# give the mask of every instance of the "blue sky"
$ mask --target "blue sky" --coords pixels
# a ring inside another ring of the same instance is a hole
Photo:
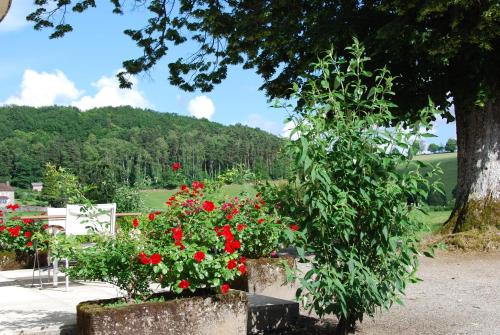
[[[227,79],[210,93],[187,93],[168,84],[167,60],[174,60],[179,56],[189,56],[192,51],[188,45],[173,47],[166,58],[158,64],[149,74],[138,76],[133,90],[119,90],[114,75],[120,69],[122,61],[139,55],[139,51],[131,40],[121,32],[126,28],[140,28],[147,14],[143,8],[134,9],[121,16],[112,14],[108,1],[102,1],[97,9],[91,9],[84,15],[69,15],[69,21],[76,29],[61,40],[49,40],[46,32],[36,32],[24,19],[32,7],[30,0],[14,0],[11,10],[0,26],[0,104],[54,105],[73,105],[85,110],[95,106],[128,104],[140,107],[146,107],[162,112],[170,112],[198,117],[205,117],[224,124],[240,123],[266,130],[275,134],[281,134],[284,126],[285,111],[271,107],[263,92],[258,90],[263,80],[251,70],[244,70],[239,67],[231,68]],[[447,124],[442,120],[437,120],[434,131],[439,136],[428,142],[443,143],[450,137],[456,137],[454,124]]]

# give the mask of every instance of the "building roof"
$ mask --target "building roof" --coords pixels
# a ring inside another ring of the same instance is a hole
[[[0,191],[15,191],[15,188],[6,183],[0,183]]]

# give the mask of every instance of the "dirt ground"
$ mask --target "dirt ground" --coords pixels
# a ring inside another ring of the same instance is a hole
[[[388,311],[381,313],[374,318],[366,318],[363,323],[358,326],[356,333],[360,335],[395,335],[399,334],[410,335],[473,334],[500,335],[500,252],[488,253],[454,253],[445,252],[437,254],[434,259],[422,257],[418,276],[424,281],[416,284],[410,285],[404,298],[404,306],[395,305]],[[336,319],[332,317],[321,321],[304,315],[300,320],[300,329],[286,334],[333,334],[335,327]]]

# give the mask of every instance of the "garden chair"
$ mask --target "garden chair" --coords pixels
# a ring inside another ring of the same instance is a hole
[[[116,206],[115,202],[110,204],[101,204],[89,206],[75,205],[68,205],[65,209],[65,215],[64,226],[56,233],[63,233],[66,235],[87,235],[91,231],[96,233],[114,235],[115,231],[116,213]],[[47,267],[47,271],[53,270],[53,286],[58,287],[58,270],[60,261],[64,262],[64,267],[67,268],[70,266],[70,261],[67,257],[61,260],[55,259],[51,265]],[[65,286],[67,292],[69,289],[69,275],[65,274]],[[84,248],[93,244],[83,244]],[[49,229],[51,229],[51,225],[49,221]]]

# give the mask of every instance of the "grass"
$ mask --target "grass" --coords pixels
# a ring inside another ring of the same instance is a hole
[[[178,190],[175,189],[171,190],[165,189],[153,189],[149,190],[143,190],[142,193],[144,197],[145,204],[147,208],[152,209],[159,210],[166,209],[166,205],[165,203],[170,196]],[[224,185],[220,191],[214,196],[217,198],[231,198],[243,193],[247,192],[250,196],[254,196],[257,192],[252,184],[232,184],[230,185]]]
[[[430,163],[434,165],[439,164],[439,165],[443,171],[443,173],[440,179],[448,201],[451,201],[453,198],[452,192],[457,184],[457,153],[440,153],[442,154],[420,155],[415,157],[415,159],[423,162]]]
[[[430,211],[425,214],[419,211],[414,212],[414,216],[420,221],[424,223],[426,227],[424,231],[426,233],[435,233],[441,228],[444,223],[449,217],[451,213],[451,210],[443,210],[441,211]]]

